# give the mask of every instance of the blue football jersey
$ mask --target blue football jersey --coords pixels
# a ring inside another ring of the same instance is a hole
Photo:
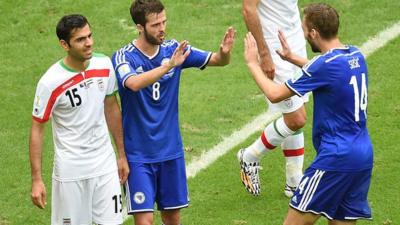
[[[158,67],[165,61],[170,59],[174,51],[180,44],[175,40],[169,40],[161,44],[157,53],[153,56],[148,56],[135,47],[134,42],[130,43],[113,54],[112,61],[115,69],[118,82],[121,101],[124,138],[124,143],[128,161],[133,162],[151,163],[160,162],[177,158],[183,156],[183,148],[179,126],[178,103],[179,83],[182,68],[196,67],[202,69],[207,65],[212,53],[200,50],[190,46],[187,47],[191,52],[182,65],[174,68],[169,71],[156,82],[138,91],[134,91],[124,86],[126,79]]]
[[[286,85],[295,93],[300,96],[312,90],[314,99],[313,138],[313,143],[317,152],[317,156],[311,166],[313,168],[331,171],[352,171],[372,168],[373,160],[373,153],[371,141],[368,132],[366,124],[367,118],[367,105],[368,73],[365,58],[358,49],[352,46],[345,46],[347,47],[333,49],[322,55],[315,57],[306,65],[302,69],[302,73],[298,76],[286,82]]]

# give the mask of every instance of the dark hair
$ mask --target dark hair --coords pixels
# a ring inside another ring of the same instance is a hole
[[[139,24],[143,26],[145,26],[146,22],[146,16],[150,14],[154,13],[158,14],[164,10],[164,5],[158,0],[135,0],[132,4],[130,9],[130,13],[133,21],[135,24]]]
[[[69,44],[70,39],[72,31],[77,28],[82,28],[88,24],[90,25],[86,18],[82,15],[76,14],[72,14],[70,15],[66,15],[61,18],[57,25],[56,29],[56,33],[59,40],[63,40],[67,42]]]
[[[323,3],[314,3],[306,6],[303,11],[306,25],[309,30],[314,29],[318,31],[321,37],[328,40],[333,38],[337,36],[339,27],[339,16],[337,12],[334,8],[327,4]]]

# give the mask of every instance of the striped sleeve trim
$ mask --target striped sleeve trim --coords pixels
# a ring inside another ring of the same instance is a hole
[[[209,62],[213,53],[211,52],[210,51],[204,63],[199,67],[201,70],[205,69],[205,68]]]
[[[300,97],[304,96],[301,94],[296,90],[292,87],[290,85],[288,82],[283,83],[294,93]]]

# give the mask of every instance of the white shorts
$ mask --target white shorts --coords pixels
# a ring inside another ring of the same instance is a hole
[[[275,73],[274,82],[281,84],[292,78],[297,74],[302,72],[300,67],[297,66],[281,59],[275,50],[282,48],[280,42],[273,42],[266,40],[271,51],[272,58],[275,65]],[[301,97],[295,95],[278,103],[272,103],[266,98],[268,105],[268,112],[271,113],[281,112],[282,113],[289,113],[293,112],[297,110],[302,106],[309,100],[309,93],[308,93]],[[288,40],[288,43],[291,44],[291,49],[294,53],[298,55],[306,58],[307,55],[304,38],[302,36],[299,38],[294,37],[290,40]]]
[[[123,223],[122,212],[122,202],[121,189],[118,176],[118,171],[113,172],[97,177],[81,180],[64,182],[53,179],[52,186],[52,225],[92,225],[93,223],[100,224],[115,225]]]

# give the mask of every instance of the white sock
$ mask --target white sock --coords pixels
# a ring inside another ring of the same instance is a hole
[[[303,175],[303,170],[302,172],[303,167],[304,157],[304,136],[301,130],[288,137],[283,141],[281,145],[286,161],[286,182],[289,186],[293,187],[297,187]]]
[[[248,147],[246,149],[243,156],[244,161],[251,162],[258,161],[267,153],[274,148],[282,143],[285,138],[296,132],[291,130],[290,130],[284,122],[283,117],[281,117],[269,124],[262,133],[260,137],[252,144]]]

